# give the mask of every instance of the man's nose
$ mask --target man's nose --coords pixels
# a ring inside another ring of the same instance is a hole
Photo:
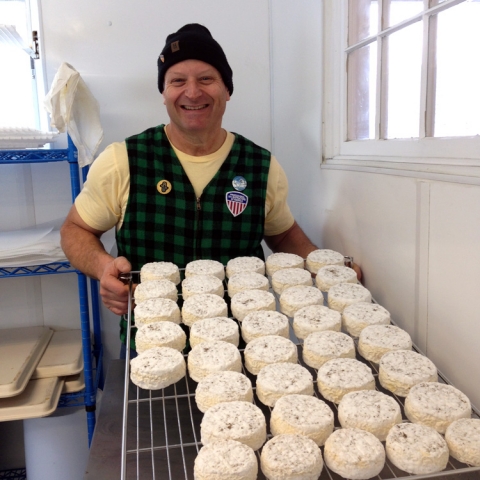
[[[198,98],[201,94],[202,93],[198,83],[195,79],[189,79],[187,82],[185,91],[185,95],[189,98],[193,99]]]

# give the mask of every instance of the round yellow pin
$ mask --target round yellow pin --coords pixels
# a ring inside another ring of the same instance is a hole
[[[162,179],[164,180],[160,180],[157,184],[157,190],[160,194],[164,195],[169,193],[172,189],[172,185],[168,180]]]

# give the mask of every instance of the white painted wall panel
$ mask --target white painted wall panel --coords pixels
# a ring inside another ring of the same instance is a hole
[[[480,350],[479,346],[480,330],[480,251],[478,247],[480,238],[480,187],[440,183],[434,183],[431,189],[430,245],[429,268],[428,311],[428,354],[437,365],[453,383],[480,406]]]
[[[413,335],[415,330],[414,321],[415,242],[416,222],[416,186],[414,180],[395,177],[347,171],[322,170],[321,196],[322,200],[322,247],[333,249],[352,256],[363,269],[365,286],[370,289],[376,301],[389,310],[394,320]]]

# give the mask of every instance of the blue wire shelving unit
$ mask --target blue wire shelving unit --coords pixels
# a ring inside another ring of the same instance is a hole
[[[4,278],[27,277],[45,275],[73,273],[77,274],[80,309],[80,323],[82,338],[85,384],[85,389],[81,392],[62,394],[57,407],[84,406],[86,411],[88,436],[88,443],[91,444],[96,418],[96,394],[98,388],[103,388],[102,362],[103,354],[101,335],[99,293],[98,295],[98,281],[90,280],[90,292],[88,286],[87,277],[82,273],[74,268],[67,262],[56,262],[43,265],[6,268],[0,268],[0,279]],[[38,149],[0,150],[0,165],[15,164],[26,164],[68,161],[70,169],[72,203],[80,191],[80,173],[84,181],[89,167],[79,168],[77,152],[70,138],[68,138],[68,149]],[[0,471],[0,479],[7,478],[18,478],[5,476]],[[93,342],[90,324],[92,319],[93,331]]]

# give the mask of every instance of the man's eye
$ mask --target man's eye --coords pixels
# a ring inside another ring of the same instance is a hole
[[[185,80],[180,78],[175,78],[170,81],[171,84],[181,84],[185,82]]]
[[[201,81],[205,83],[205,82],[209,82],[213,81],[213,77],[208,76],[204,76],[200,78]]]

